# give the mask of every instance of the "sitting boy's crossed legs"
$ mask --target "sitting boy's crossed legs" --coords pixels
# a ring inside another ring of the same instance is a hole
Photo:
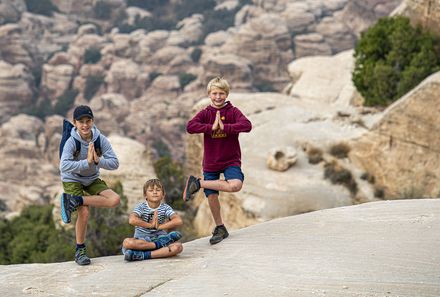
[[[176,231],[169,232],[171,233],[160,235],[152,240],[147,236],[140,236],[132,238],[126,238],[123,242],[123,246],[122,250],[125,256],[124,258],[128,261],[143,260],[154,258],[170,257],[182,252],[183,248],[182,244],[179,242],[177,242],[182,236],[180,232]]]

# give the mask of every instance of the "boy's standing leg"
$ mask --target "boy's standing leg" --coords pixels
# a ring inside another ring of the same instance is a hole
[[[218,243],[229,236],[229,233],[223,223],[221,215],[221,207],[219,199],[219,191],[228,192],[237,192],[241,190],[244,179],[244,175],[239,166],[231,166],[226,168],[223,172],[225,180],[220,180],[220,172],[203,172],[203,180],[192,176],[188,177],[184,191],[184,200],[187,201],[191,199],[200,188],[204,188],[205,195],[208,199],[209,206],[216,226],[213,232],[213,235],[210,240],[211,245]]]
[[[210,244],[214,244],[218,243],[229,236],[229,234],[226,228],[223,223],[221,215],[221,207],[218,196],[220,196],[216,193],[212,193],[214,194],[209,194],[207,198],[208,199],[208,203],[216,226],[212,234],[213,234],[211,238],[210,239]]]
[[[79,183],[75,182],[63,182],[64,192],[69,195],[65,199],[72,200],[75,205],[77,205],[78,215],[75,227],[76,243],[75,262],[80,265],[88,265],[92,262],[86,253],[85,237],[87,229],[87,225],[89,216],[89,209],[88,205],[100,207],[115,207],[119,204],[120,198],[118,194],[109,189],[105,182],[97,178],[91,185],[84,187]],[[83,196],[84,194],[83,188],[92,196]],[[77,210],[75,209],[71,209],[70,212]]]

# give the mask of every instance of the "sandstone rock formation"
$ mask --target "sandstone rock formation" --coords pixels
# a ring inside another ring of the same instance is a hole
[[[406,0],[392,13],[394,14],[403,15],[409,17],[414,25],[420,25],[425,28],[428,29],[436,35],[440,35],[440,2],[433,0]]]
[[[22,208],[30,204],[37,204],[41,205],[49,203],[59,187],[60,183],[56,168],[49,164],[45,158],[46,140],[44,136],[44,127],[42,121],[34,117],[21,114],[11,118],[0,127],[0,137],[1,141],[0,150],[0,154],[1,158],[0,167],[1,176],[0,181],[0,199],[6,204],[7,208],[6,214],[13,215],[19,213]]]
[[[72,261],[63,263],[8,265],[0,266],[0,296],[76,296],[80,297],[93,295],[110,296],[171,296],[175,297],[200,296],[214,297],[225,296],[263,297],[268,296],[291,297],[327,296],[332,297],[361,297],[440,296],[440,285],[438,279],[440,272],[439,261],[440,199],[426,199],[371,203],[355,206],[324,210],[275,220],[233,232],[228,239],[215,246],[209,246],[207,238],[185,243],[183,252],[174,258],[149,260],[129,263],[124,261],[122,255],[109,257],[93,258],[91,266],[81,267]],[[69,277],[65,277],[66,271],[70,272]]]
[[[14,65],[1,61],[0,62],[0,124],[6,121],[14,114],[31,103],[33,94],[32,84],[33,79],[28,70],[24,65],[20,64]]]
[[[383,187],[387,197],[402,198],[415,195],[437,197],[440,192],[440,173],[439,168],[440,160],[438,152],[439,145],[437,141],[438,137],[434,136],[436,129],[440,123],[438,117],[440,111],[437,103],[437,95],[440,91],[440,73],[436,73],[425,80],[416,88],[387,108],[368,133],[359,138],[352,141],[353,148],[350,153],[350,159],[367,172],[374,176],[378,187]]]

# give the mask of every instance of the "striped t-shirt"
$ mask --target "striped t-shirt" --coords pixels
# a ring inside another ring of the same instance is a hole
[[[149,207],[148,203],[145,201],[140,203],[134,208],[133,213],[137,214],[142,220],[148,223],[151,223],[153,219],[154,213],[157,209],[158,213],[158,220],[159,224],[165,223],[167,219],[170,219],[173,214],[175,214],[174,210],[166,203],[161,203],[159,207],[155,209]],[[148,229],[143,227],[135,226],[135,233],[140,234],[144,236],[154,236],[157,231],[160,231],[156,229]]]

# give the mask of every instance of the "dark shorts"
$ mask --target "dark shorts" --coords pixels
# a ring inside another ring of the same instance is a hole
[[[212,172],[203,172],[204,180],[216,180],[220,179],[220,174],[223,173],[225,180],[229,180],[238,179],[242,181],[243,183],[244,179],[244,175],[239,166],[232,166],[228,167],[222,171]],[[205,188],[204,191],[206,197],[207,197],[211,194],[217,194],[220,192],[215,190]]]
[[[64,191],[65,193],[78,196],[84,196],[85,192],[90,195],[97,195],[103,191],[109,189],[109,188],[106,183],[102,180],[98,178],[98,179],[94,180],[89,186],[84,186],[78,182],[62,182]]]

